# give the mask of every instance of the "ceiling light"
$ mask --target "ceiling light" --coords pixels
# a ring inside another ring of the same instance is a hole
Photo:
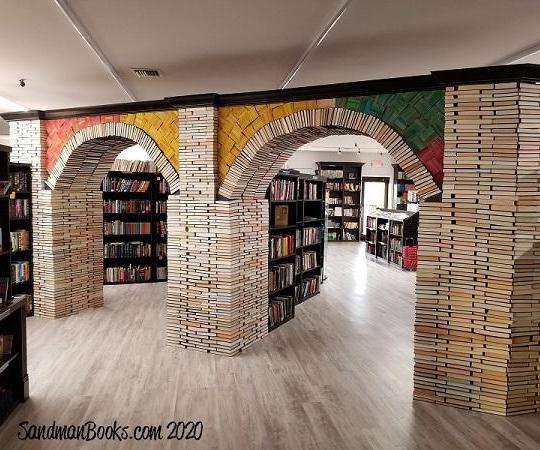
[[[341,154],[342,152],[341,147],[338,147],[338,154]]]
[[[30,109],[26,107],[12,101],[4,97],[0,96],[0,111],[6,112],[9,111],[27,111]]]

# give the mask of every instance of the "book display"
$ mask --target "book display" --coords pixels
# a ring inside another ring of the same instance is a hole
[[[366,235],[366,253],[394,264],[404,269],[403,248],[407,245],[416,245],[418,238],[418,231],[419,213],[415,212],[389,209],[379,209],[371,213],[367,218]]]
[[[11,275],[16,275],[18,280],[25,278],[31,279],[30,271],[31,257],[26,260],[18,259],[16,253],[31,252],[30,238],[31,228],[23,228],[21,224],[16,222],[16,226],[21,228],[19,233],[18,227],[14,236],[11,231],[12,222],[10,215],[12,200],[20,198],[16,195],[25,191],[30,204],[30,172],[25,170],[26,165],[19,165],[9,164],[10,148],[0,145],[0,183],[3,187],[0,197],[0,425],[5,421],[19,403],[24,402],[28,397],[28,381],[26,357],[26,317],[28,309],[31,304],[28,300],[29,296],[18,293],[21,284],[11,279]],[[17,250],[12,253],[13,239],[20,236],[20,241],[16,240]],[[18,171],[26,175],[14,174],[11,170],[16,166]],[[31,288],[32,282],[26,283]]]
[[[295,314],[295,306],[318,293],[320,289],[324,252],[325,180],[318,176],[306,175],[290,170],[282,170],[273,180],[268,190],[270,209],[269,254],[269,332],[292,319]]]
[[[363,163],[343,162],[317,162],[318,169],[317,173],[327,179],[326,188],[326,194],[329,211],[328,230],[328,241],[360,241],[361,235],[361,186],[361,172]]]
[[[149,161],[116,160],[113,168],[140,170],[136,172],[111,171],[102,183],[103,196],[104,270],[104,284],[116,284],[167,281],[167,200],[169,188],[165,180],[155,169]]]
[[[9,207],[10,229],[9,237],[11,253],[11,262],[10,267],[12,286],[12,295],[24,297],[27,315],[33,315],[33,262],[32,239],[32,209],[31,186],[31,168],[29,164],[9,163],[9,178],[11,186],[9,192]]]
[[[396,209],[407,211],[418,211],[418,207],[419,201],[416,187],[413,180],[409,179],[406,174],[399,165],[393,163],[394,171],[394,183],[395,195]]]

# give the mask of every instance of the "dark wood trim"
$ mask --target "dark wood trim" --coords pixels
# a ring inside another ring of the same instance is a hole
[[[16,112],[0,114],[2,118],[8,121],[17,120],[51,119],[98,115],[170,110],[184,107],[205,106],[227,106],[286,102],[345,97],[443,89],[448,86],[478,83],[494,82],[527,81],[533,82],[540,81],[540,65],[532,64],[481,67],[434,71],[430,74],[344,83],[301,87],[279,90],[273,90],[237,93],[221,95],[214,93],[169,97],[159,100],[91,106],[41,111]]]

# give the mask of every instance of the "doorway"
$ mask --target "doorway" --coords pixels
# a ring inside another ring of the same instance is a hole
[[[362,236],[365,237],[366,233],[367,216],[369,215],[378,208],[388,208],[388,201],[389,177],[362,177],[362,197],[361,201],[362,207]]]

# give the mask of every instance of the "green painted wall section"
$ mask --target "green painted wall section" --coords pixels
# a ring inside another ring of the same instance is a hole
[[[337,106],[374,115],[385,122],[401,135],[406,142],[415,152],[424,148],[436,138],[444,139],[444,91],[438,90],[436,91],[424,91],[357,97],[338,98],[335,102]]]

